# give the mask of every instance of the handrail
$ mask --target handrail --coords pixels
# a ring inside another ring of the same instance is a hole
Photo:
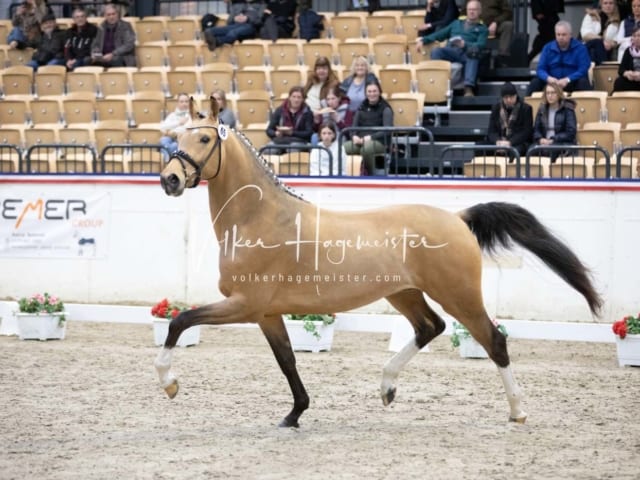
[[[606,178],[610,178],[610,156],[608,151],[604,148],[598,145],[534,145],[528,149],[526,156],[527,168],[527,174],[531,157],[551,157],[552,164],[550,168],[554,168],[554,163],[559,156],[575,158],[582,158],[585,169],[586,165],[585,157],[576,157],[576,153],[593,151],[595,160],[597,161],[599,152],[605,159],[605,172]],[[565,165],[561,164],[555,166],[560,168],[562,178],[573,178],[575,170],[575,163],[565,169],[571,169],[571,176],[564,176]],[[570,155],[565,154],[570,151]]]
[[[451,145],[442,149],[439,170],[439,175],[441,178],[445,167],[454,168],[453,163],[447,163],[446,156],[451,152],[466,152],[470,151],[474,152],[492,152],[496,163],[498,158],[507,158],[509,163],[515,163],[516,169],[516,175],[519,179],[521,176],[521,159],[520,154],[516,148],[512,146],[507,147],[494,145]],[[528,177],[528,169],[527,171],[527,179]]]
[[[333,172],[333,155],[331,151],[323,145],[319,144],[303,143],[279,144],[269,142],[261,147],[258,151],[259,155],[265,155],[265,151],[272,150],[286,150],[289,154],[294,153],[307,152],[313,149],[322,150],[328,153],[329,159],[329,170],[328,175],[331,176],[331,172]],[[298,175],[300,175],[300,169],[298,169]],[[322,170],[319,175],[323,175]],[[343,171],[339,169],[338,172]],[[278,174],[282,174],[280,171]]]
[[[0,144],[0,159],[2,159],[4,155],[4,150],[15,151],[18,155],[18,173],[23,173],[23,160],[22,149],[18,145],[12,144]]]
[[[91,165],[90,169],[95,173],[96,161],[96,154],[94,149],[90,145],[84,144],[44,143],[42,144],[30,145],[26,151],[25,158],[26,173],[31,173],[31,157],[40,150],[54,150],[54,154],[57,155],[56,162],[70,162],[74,161],[66,158],[68,150],[89,152],[91,156]],[[75,172],[55,172],[58,173],[77,173]],[[80,173],[91,173],[89,172],[77,172]]]

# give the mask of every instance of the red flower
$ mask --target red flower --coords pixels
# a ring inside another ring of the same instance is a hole
[[[180,314],[180,310],[178,308],[174,307],[171,311],[171,318],[174,319]]]
[[[165,298],[157,304],[151,308],[151,312],[152,316],[159,318],[168,319],[173,319],[177,317],[180,313],[190,308],[179,304],[172,304],[169,300]],[[191,309],[195,309],[198,306],[192,306]]]

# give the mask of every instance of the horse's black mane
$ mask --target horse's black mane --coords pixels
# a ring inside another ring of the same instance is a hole
[[[272,181],[274,185],[284,192],[291,196],[300,200],[307,201],[298,194],[290,187],[281,181],[281,180],[273,170],[266,159],[258,151],[246,135],[239,130],[232,128],[231,130],[236,133],[241,140],[243,145],[249,152],[256,162],[263,170]]]

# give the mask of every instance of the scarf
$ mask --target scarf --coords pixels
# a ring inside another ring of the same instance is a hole
[[[500,113],[500,129],[502,133],[503,138],[510,139],[512,135],[513,131],[513,125],[518,115],[520,107],[520,102],[516,102],[510,112],[505,108],[504,103],[501,104]]]
[[[628,50],[629,50],[630,55],[634,58],[640,58],[640,49],[637,48],[632,45],[633,46],[630,46]]]

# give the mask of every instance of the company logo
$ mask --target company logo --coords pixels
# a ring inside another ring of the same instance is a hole
[[[68,220],[87,215],[87,204],[85,200],[77,199],[47,199],[39,198],[34,201],[30,201],[19,198],[8,198],[3,200],[0,206],[0,215],[3,220],[15,220],[15,230],[19,229],[24,219],[32,218],[41,221],[55,221]]]

